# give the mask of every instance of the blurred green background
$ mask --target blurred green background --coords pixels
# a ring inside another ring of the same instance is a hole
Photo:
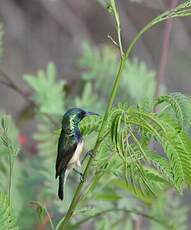
[[[59,127],[60,117],[67,108],[75,106],[82,107],[103,114],[111,88],[111,84],[117,68],[118,58],[118,51],[107,37],[109,35],[116,38],[114,21],[100,1],[76,0],[8,0],[0,2],[0,17],[4,27],[4,41],[3,56],[1,60],[0,69],[9,76],[24,93],[41,107],[37,112],[33,104],[20,95],[4,85],[0,83],[0,111],[11,114],[16,122],[18,135],[22,150],[16,163],[15,190],[17,212],[21,229],[26,230],[37,229],[49,229],[48,225],[40,223],[36,214],[29,204],[31,200],[38,200],[45,203],[53,216],[56,223],[68,206],[78,179],[75,175],[71,175],[71,180],[66,188],[67,200],[62,203],[57,200],[57,182],[54,178],[54,163],[56,156],[56,146],[58,135],[51,134]],[[164,22],[147,32],[136,46],[124,73],[117,100],[131,104],[139,104],[145,97],[154,98],[156,83],[156,77],[159,67],[163,38]],[[174,19],[171,33],[167,64],[165,70],[165,85],[161,86],[162,92],[180,91],[187,94],[191,93],[190,73],[191,51],[191,17],[179,19]],[[122,23],[122,39],[125,48],[134,36],[147,22],[168,8],[171,0],[118,0],[118,4]],[[172,219],[179,221],[179,229],[190,229],[189,220],[190,192],[186,192],[181,199],[174,194],[162,195],[152,208],[151,213],[162,218],[169,214]],[[143,218],[132,215],[126,226],[120,226],[112,229],[165,229],[154,223],[149,224]],[[81,229],[111,229],[108,217],[103,217],[99,222],[84,225]],[[128,194],[127,200],[121,200],[119,205],[131,208],[138,207],[142,208],[142,203]],[[101,209],[107,205],[108,200],[100,195],[96,200]],[[1,187],[6,189],[6,169],[0,173],[2,181]],[[56,124],[50,122],[47,117],[42,116],[42,112],[51,114]],[[87,150],[92,145],[95,135],[91,135],[87,142]],[[110,197],[109,202],[118,202],[117,197]],[[1,169],[7,164],[2,157]],[[90,206],[84,213],[93,211]],[[80,215],[84,215],[82,210],[78,210]],[[44,80],[40,80],[40,76],[44,76]],[[110,218],[116,218],[111,214]]]

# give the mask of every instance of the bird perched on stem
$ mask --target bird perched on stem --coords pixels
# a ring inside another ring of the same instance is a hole
[[[98,114],[91,112],[87,112],[79,108],[74,108],[70,109],[64,114],[62,122],[62,128],[59,139],[58,144],[58,150],[56,164],[56,178],[59,177],[59,181],[58,196],[61,200],[63,200],[64,194],[63,189],[64,191],[64,185],[69,172],[72,168],[73,170],[75,166],[81,166],[80,157],[81,154],[83,150],[83,146],[84,144],[82,135],[78,126],[81,120],[85,117],[91,115],[98,115]],[[74,171],[78,172],[77,170]]]

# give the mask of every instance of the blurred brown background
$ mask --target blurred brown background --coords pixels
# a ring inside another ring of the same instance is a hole
[[[110,43],[106,36],[109,34],[115,37],[114,22],[112,18],[104,8],[95,0],[19,0],[0,0],[0,17],[4,24],[5,28],[5,46],[3,62],[0,67],[15,81],[23,87],[22,77],[24,73],[34,73],[40,68],[44,68],[50,60],[55,62],[59,73],[60,78],[66,79],[70,83],[78,82],[79,76],[76,66],[77,57],[80,53],[82,44],[85,40],[89,40],[94,44],[98,45],[104,43]],[[166,84],[170,90],[178,90],[190,94],[191,89],[190,78],[191,46],[191,18],[180,18],[174,20],[167,66],[166,71]],[[151,19],[170,6],[170,0],[118,0],[122,22],[122,35],[124,46],[126,47],[137,31]],[[164,22],[146,33],[135,49],[133,55],[146,62],[148,66],[157,71],[158,69],[164,24]],[[12,112],[15,116],[23,105],[24,101],[19,95],[4,86],[0,85],[0,102],[1,108],[5,108],[7,112]],[[179,0],[179,3],[183,1]]]

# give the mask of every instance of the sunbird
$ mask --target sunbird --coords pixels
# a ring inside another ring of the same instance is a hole
[[[83,137],[78,126],[81,120],[87,116],[92,115],[98,115],[97,113],[91,112],[87,112],[82,109],[78,108],[71,108],[64,114],[62,122],[62,127],[58,143],[58,150],[56,162],[56,178],[59,177],[59,181],[58,194],[59,199],[63,200],[64,196],[64,191],[63,193],[65,183],[68,175],[71,170],[73,169],[77,172],[79,171],[75,170],[75,166],[81,166],[80,157],[82,153],[84,144]]]

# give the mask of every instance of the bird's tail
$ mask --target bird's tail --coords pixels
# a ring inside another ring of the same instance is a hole
[[[60,177],[59,175],[59,182],[58,195],[59,199],[63,200],[64,196],[64,173],[61,173]]]

